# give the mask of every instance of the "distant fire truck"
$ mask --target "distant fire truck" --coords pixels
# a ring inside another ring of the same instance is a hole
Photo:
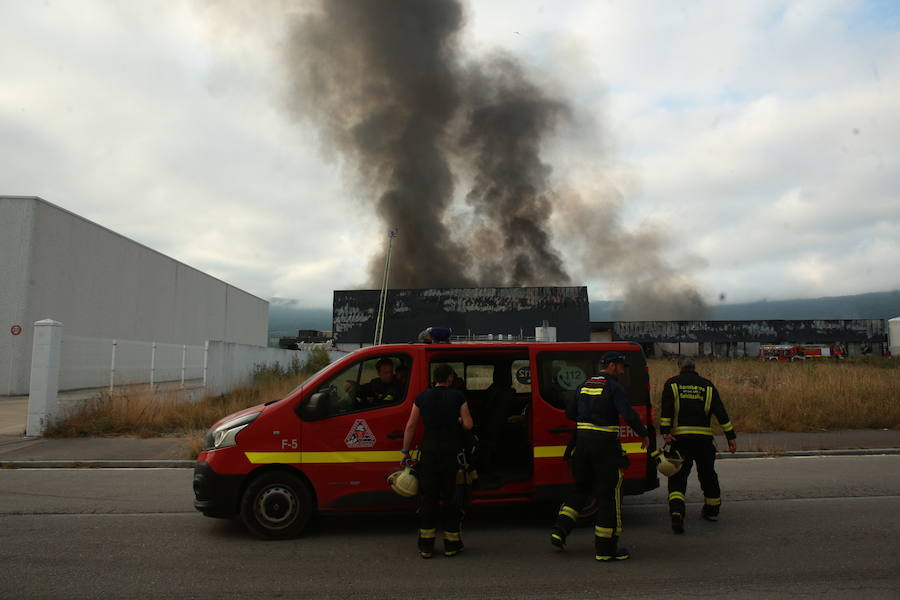
[[[759,351],[759,360],[783,362],[803,360],[824,360],[830,358],[842,358],[842,353],[834,347],[813,345],[803,345],[775,344],[773,345],[761,345]]]

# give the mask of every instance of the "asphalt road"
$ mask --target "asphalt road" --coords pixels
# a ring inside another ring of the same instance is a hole
[[[803,596],[841,598],[864,594],[868,598],[900,598],[900,456],[888,456],[831,457],[730,460],[717,464],[725,494],[721,521],[712,524],[698,519],[700,494],[695,481],[690,484],[687,534],[678,537],[669,532],[663,490],[625,500],[623,543],[632,551],[633,560],[617,564],[594,563],[590,528],[575,531],[565,553],[553,550],[546,539],[552,511],[532,507],[472,511],[465,528],[466,552],[455,558],[418,559],[415,550],[415,518],[410,514],[324,516],[304,538],[280,542],[253,540],[235,523],[203,517],[191,509],[191,473],[187,470],[0,470],[0,598],[234,598],[239,597],[382,598],[453,597],[514,598],[681,597],[780,598]]]

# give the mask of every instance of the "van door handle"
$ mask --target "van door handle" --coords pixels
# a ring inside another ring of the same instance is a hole
[[[549,428],[549,432],[554,434],[569,433],[575,433],[577,428],[571,427],[558,427],[556,428]]]
[[[403,431],[396,430],[391,432],[387,433],[387,438],[392,439],[402,439],[404,435]]]

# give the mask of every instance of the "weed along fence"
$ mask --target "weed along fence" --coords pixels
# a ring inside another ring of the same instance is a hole
[[[309,360],[313,347],[297,351],[218,341],[207,341],[204,346],[65,335],[63,324],[50,320],[35,322],[26,435],[41,435],[58,413],[58,393],[76,390],[114,391],[125,386],[148,385],[153,389],[164,389],[168,391],[192,390],[191,399],[203,395],[218,395],[252,383],[254,374],[263,369],[297,372]],[[329,356],[333,361],[339,353],[329,352]]]

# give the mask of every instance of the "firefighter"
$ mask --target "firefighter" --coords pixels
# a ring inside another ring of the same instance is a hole
[[[463,549],[460,530],[462,510],[457,492],[457,475],[460,465],[458,457],[464,451],[465,441],[462,429],[472,430],[473,422],[464,394],[450,386],[456,376],[450,365],[443,363],[437,365],[434,371],[435,387],[421,392],[415,399],[405,430],[403,444],[404,463],[409,461],[409,449],[413,440],[420,416],[424,423],[424,433],[417,470],[420,480],[421,503],[418,547],[421,558],[432,558],[436,534],[439,501],[443,498],[442,524],[444,529],[444,556],[453,556]]]
[[[698,478],[704,495],[704,505],[700,514],[706,520],[717,521],[721,503],[720,485],[714,467],[716,452],[714,444],[710,418],[715,416],[725,434],[730,452],[736,452],[736,434],[714,384],[697,374],[695,360],[691,357],[682,356],[678,358],[679,375],[667,380],[662,390],[660,428],[664,441],[678,451],[685,461],[677,473],[668,479],[668,500],[672,530],[679,534],[684,533],[685,493],[692,463],[696,462]]]
[[[357,402],[364,405],[383,404],[391,404],[403,398],[404,387],[398,378],[394,370],[394,361],[386,357],[375,363],[375,369],[378,373],[378,377],[376,377],[369,382],[360,386],[357,392]]]
[[[566,417],[577,422],[574,456],[572,456],[575,488],[560,508],[551,535],[551,544],[564,550],[566,539],[582,510],[595,496],[598,504],[594,530],[595,559],[602,562],[625,560],[630,556],[626,549],[618,547],[618,539],[622,529],[621,512],[621,495],[622,471],[629,463],[618,439],[620,414],[641,438],[641,448],[646,448],[649,441],[646,428],[630,405],[624,388],[616,378],[624,374],[627,365],[624,355],[618,352],[606,352],[601,359],[602,373],[588,379],[579,388],[566,407]]]

